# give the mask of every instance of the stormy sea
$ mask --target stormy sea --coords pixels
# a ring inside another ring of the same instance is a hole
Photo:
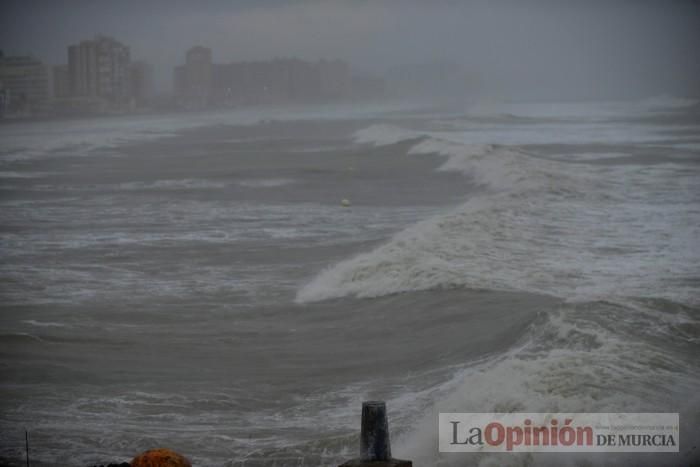
[[[163,446],[183,453],[198,466],[330,466],[357,456],[361,401],[379,399],[388,402],[393,454],[422,466],[500,466],[691,465],[700,459],[700,189],[700,106],[697,101],[660,97],[626,102],[522,103],[477,102],[462,107],[290,108],[3,124],[0,128],[0,457],[7,465],[23,465],[26,428],[34,464],[76,467],[126,461],[142,450]],[[439,454],[437,447],[438,412],[546,412],[679,412],[681,425],[679,454]]]

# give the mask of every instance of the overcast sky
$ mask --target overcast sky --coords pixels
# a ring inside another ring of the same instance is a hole
[[[216,62],[296,56],[304,59],[343,58],[359,69],[380,73],[397,64],[447,60],[463,64],[499,92],[512,96],[635,97],[663,94],[700,96],[700,0],[493,0],[489,1],[419,0],[235,0],[191,1],[163,0],[0,0],[0,48],[7,54],[31,54],[53,65],[67,62],[67,46],[100,33],[110,35],[131,47],[131,59],[143,59],[155,65],[159,84],[170,85],[173,66],[183,61],[185,50],[196,43],[212,48]]]

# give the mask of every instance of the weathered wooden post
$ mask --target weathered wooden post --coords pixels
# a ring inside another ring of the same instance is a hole
[[[362,415],[360,445],[360,457],[344,463],[339,467],[412,467],[412,462],[404,460],[394,459],[391,456],[390,439],[389,435],[388,422],[385,403],[382,401],[367,401],[362,403]]]

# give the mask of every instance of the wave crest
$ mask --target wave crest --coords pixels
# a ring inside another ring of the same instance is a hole
[[[658,185],[669,186],[670,178],[679,184],[684,176],[689,182],[696,176],[669,166],[620,165],[616,166],[571,164],[532,157],[517,147],[463,144],[433,137],[426,137],[409,149],[409,154],[440,154],[448,158],[438,170],[454,170],[466,173],[486,188],[458,207],[409,227],[372,251],[363,253],[325,269],[297,292],[296,302],[309,302],[351,296],[365,298],[412,291],[457,287],[541,293],[575,301],[627,296],[667,298],[690,304],[697,303],[691,278],[698,275],[692,264],[700,260],[692,247],[700,229],[676,198],[684,193],[671,190],[658,193]],[[621,179],[633,184],[637,190],[631,193]],[[669,226],[673,226],[673,242],[669,244]],[[647,202],[650,195],[656,196],[654,203]]]

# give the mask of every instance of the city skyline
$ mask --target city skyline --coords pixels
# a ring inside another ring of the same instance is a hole
[[[695,56],[700,37],[697,26],[700,6],[691,0],[673,0],[673,9],[664,1],[559,2],[535,1],[458,2],[441,0],[428,4],[413,0],[402,2],[387,0],[375,2],[253,1],[166,2],[161,0],[112,2],[102,1],[21,2],[9,0],[2,4],[0,46],[8,56],[30,53],[50,65],[60,64],[64,46],[99,33],[122,38],[131,46],[133,57],[154,64],[156,87],[166,91],[172,88],[171,69],[179,63],[182,51],[196,44],[214,49],[214,61],[222,63],[292,57],[313,61],[324,58],[340,58],[359,70],[381,74],[398,65],[436,61],[453,62],[479,74],[492,93],[528,98],[570,96],[577,98],[636,97],[663,94],[700,95],[700,65]]]
[[[78,50],[88,43],[104,39],[120,43],[119,39],[109,35],[99,32],[88,37],[79,39],[73,44],[65,44],[64,49],[64,56],[60,59],[50,62],[44,60],[37,54],[30,51],[20,54],[7,52],[13,50],[0,48],[0,52],[6,57],[24,57],[41,63],[49,69],[50,93],[51,97],[64,97],[68,95],[90,95],[90,92],[82,91],[78,92],[73,89],[62,90],[63,83],[54,83],[54,75],[66,73],[70,75],[75,75],[70,66],[72,55],[78,54]],[[261,63],[285,61],[299,61],[312,63],[317,62],[343,62],[345,67],[351,65],[337,57],[321,57],[315,60],[308,60],[295,56],[285,56],[277,55],[270,58],[264,58],[260,57],[236,61],[221,61],[219,65],[231,65],[247,63]],[[167,86],[153,86],[153,94],[171,94],[177,91],[176,81],[173,74],[182,64],[176,63],[166,71]],[[210,55],[209,60],[214,64],[214,48],[195,43],[189,46],[186,50],[180,51],[180,58],[186,55],[189,50],[198,48],[208,50]],[[136,63],[147,64],[152,67],[152,62],[142,59],[133,59],[132,48],[129,44],[123,44],[132,62]],[[372,73],[354,69],[355,76],[359,78],[371,77]],[[65,79],[61,75],[58,80]],[[73,81],[77,81],[74,76]],[[83,54],[87,53],[83,50]]]
[[[294,58],[254,61],[215,63],[212,58],[212,49],[196,45],[184,51],[184,63],[172,69],[173,90],[167,93],[156,93],[153,84],[153,66],[144,60],[131,60],[131,50],[129,46],[110,36],[97,34],[66,47],[66,63],[48,65],[30,55],[6,56],[0,50],[0,118],[20,118],[73,116],[166,110],[188,110],[273,104],[326,102],[352,98],[382,97],[384,93],[383,80],[360,74],[354,74],[347,63],[338,59],[311,62]]]

